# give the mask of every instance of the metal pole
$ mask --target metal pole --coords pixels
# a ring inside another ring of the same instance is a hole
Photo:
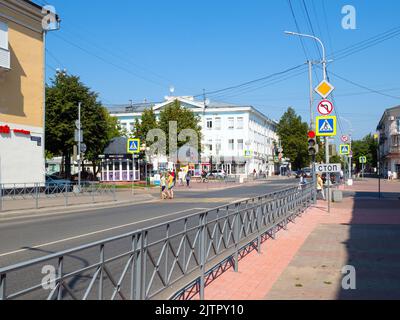
[[[314,117],[313,106],[314,102],[313,87],[312,67],[312,61],[308,61],[309,71],[310,92],[310,129],[313,130],[314,128]]]
[[[330,183],[331,185],[330,177],[330,173],[328,173],[326,174],[327,180],[327,185],[328,185],[327,189],[327,193],[328,209],[328,213],[330,213]],[[327,136],[325,139],[326,161],[326,164],[328,164],[330,163],[329,150],[329,139]]]
[[[79,193],[81,190],[81,139],[82,141],[81,132],[81,102],[79,102],[78,107],[78,124],[79,122],[78,129],[78,170],[78,185]]]

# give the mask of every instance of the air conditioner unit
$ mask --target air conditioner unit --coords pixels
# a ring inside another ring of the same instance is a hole
[[[0,48],[0,73],[5,71],[9,71],[11,66],[10,65],[10,51],[2,48]]]
[[[389,121],[395,121],[395,117],[394,116],[390,116],[389,119]]]

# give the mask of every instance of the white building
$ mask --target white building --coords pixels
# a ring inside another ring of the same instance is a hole
[[[198,176],[203,168],[208,171],[224,169],[228,175],[248,175],[254,172],[261,172],[271,175],[275,173],[274,154],[275,156],[274,144],[278,139],[276,132],[277,123],[266,116],[251,106],[238,106],[222,103],[210,103],[206,105],[202,102],[196,100],[192,97],[166,97],[166,101],[159,104],[151,104],[128,106],[121,106],[117,108],[109,108],[111,115],[117,117],[123,128],[130,132],[134,129],[135,118],[140,120],[142,112],[147,108],[152,108],[157,116],[167,106],[177,100],[185,107],[194,112],[200,119],[202,130],[202,152],[200,164],[192,164],[191,170]]]
[[[387,174],[390,170],[394,175],[395,179],[400,178],[400,106],[399,106],[386,110],[379,124],[377,129],[379,133],[380,144],[379,147],[380,156],[382,167],[383,174]]]

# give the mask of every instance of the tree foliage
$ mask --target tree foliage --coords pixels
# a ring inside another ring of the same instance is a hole
[[[308,124],[302,121],[302,117],[298,116],[293,108],[289,108],[286,113],[282,117],[277,128],[277,132],[281,140],[284,151],[285,157],[290,158],[292,165],[292,170],[297,170],[305,167],[310,164],[310,158],[308,154],[308,139],[307,135],[308,131]]]
[[[160,112],[158,127],[166,133],[167,139],[167,152],[169,155],[169,139],[168,139],[170,132],[170,122],[177,122],[177,132],[178,136],[183,130],[190,129],[196,132],[199,141],[198,150],[199,154],[201,151],[201,135],[200,118],[194,114],[190,109],[184,108],[178,100],[176,100],[169,105],[165,107],[165,109]],[[178,141],[178,148],[180,148],[189,142],[187,138],[185,141]]]
[[[367,157],[367,166],[372,167],[377,167],[377,156],[378,144],[373,135],[371,134],[366,136],[361,140],[353,141],[352,145],[353,157],[357,167],[357,171],[361,171],[361,166],[363,166],[359,163],[359,159],[362,155]]]
[[[97,170],[98,157],[113,138],[119,135],[119,131],[117,119],[110,117],[107,111],[98,99],[98,94],[92,91],[80,81],[79,77],[62,73],[57,73],[50,85],[46,87],[46,152],[55,156],[62,156],[65,160],[65,173],[68,178],[70,175],[70,158],[73,152],[74,145],[76,145],[74,133],[76,128],[75,123],[78,118],[78,103],[82,102],[81,111],[81,121],[84,132],[84,142],[87,147],[85,158],[93,163],[93,170],[95,174]]]

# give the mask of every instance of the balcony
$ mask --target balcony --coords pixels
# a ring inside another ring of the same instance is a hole
[[[0,73],[5,71],[9,71],[11,67],[10,64],[10,51],[2,48],[0,48]]]

